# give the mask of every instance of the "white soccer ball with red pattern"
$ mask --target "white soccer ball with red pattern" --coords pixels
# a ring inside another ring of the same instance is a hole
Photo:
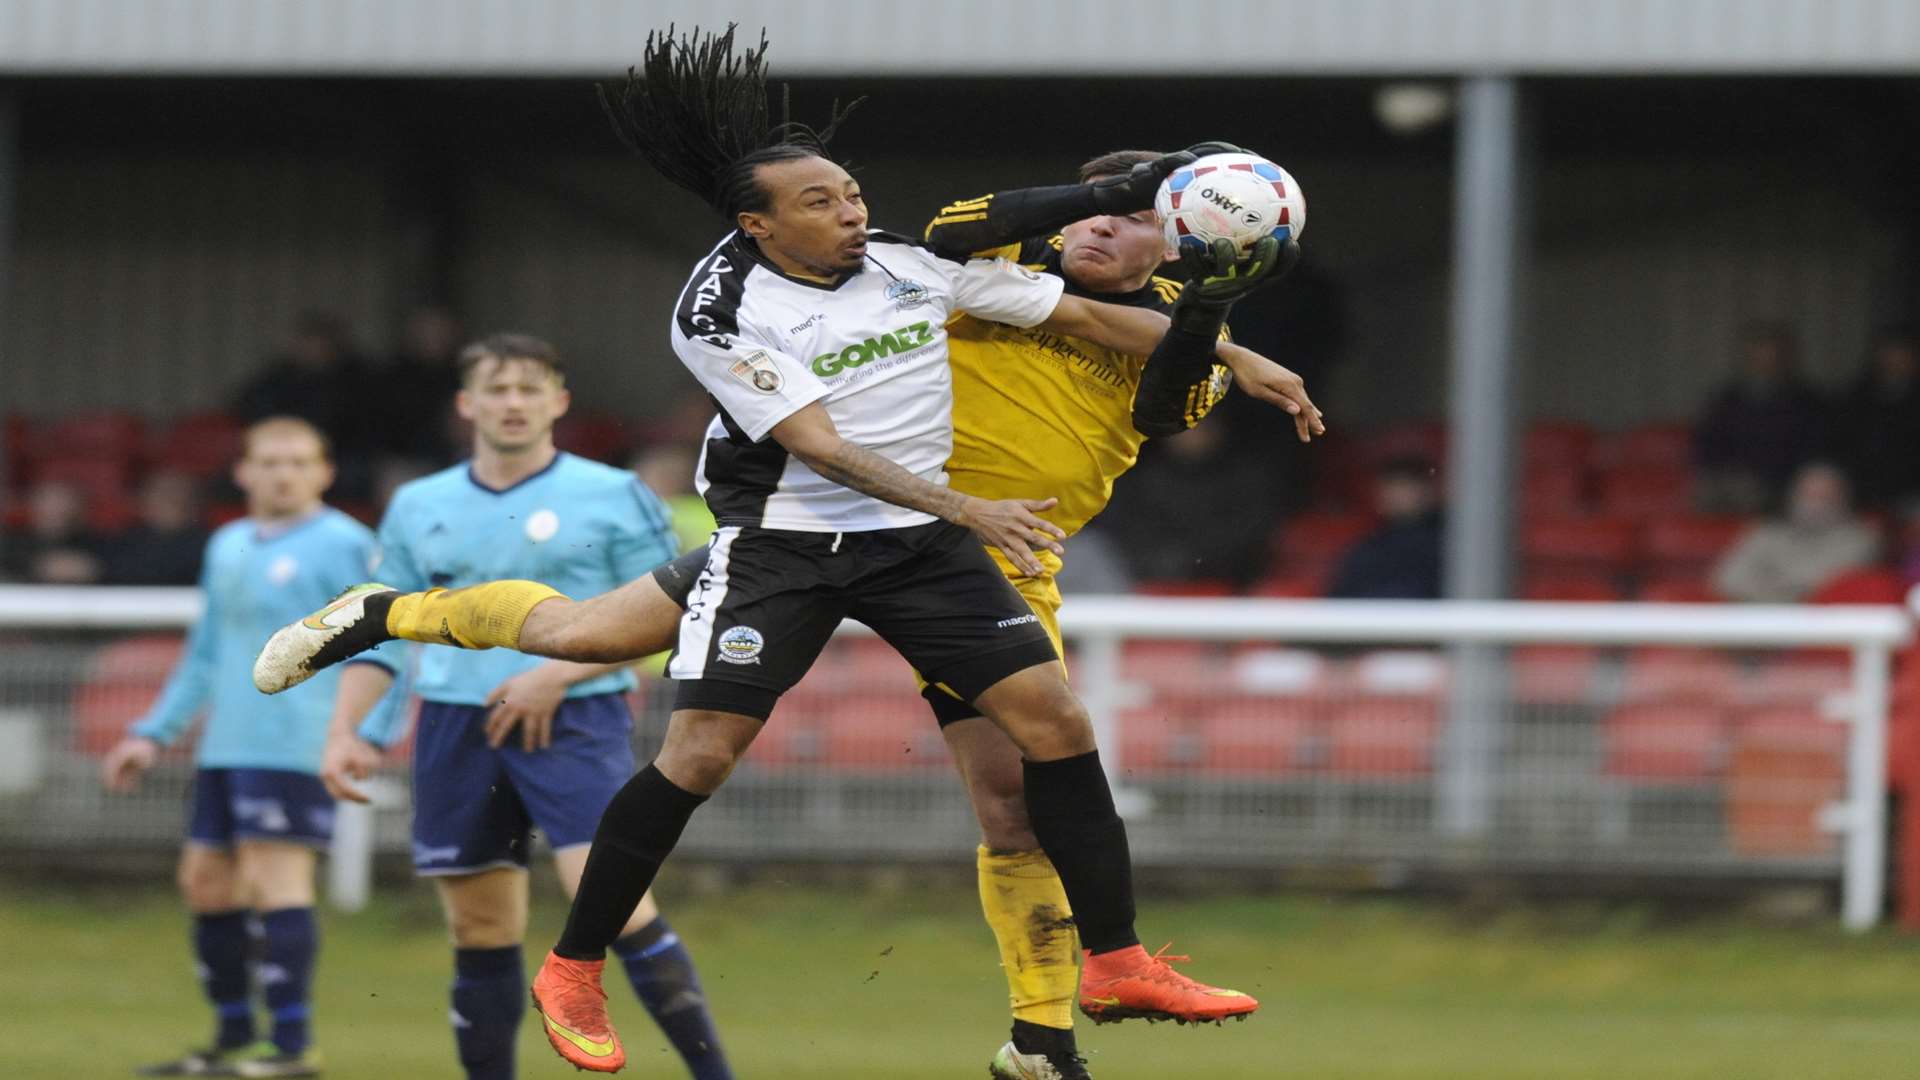
[[[1258,239],[1271,234],[1284,244],[1289,238],[1298,238],[1305,227],[1306,209],[1304,195],[1296,181],[1280,166],[1254,153],[1226,153],[1206,156],[1169,174],[1157,191],[1155,205],[1170,249],[1178,249],[1183,239],[1191,237],[1208,244],[1221,237],[1232,240],[1244,255]]]

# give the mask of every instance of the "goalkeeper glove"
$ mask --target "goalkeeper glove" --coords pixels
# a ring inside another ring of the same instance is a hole
[[[1194,237],[1182,238],[1180,260],[1190,266],[1192,276],[1173,305],[1170,315],[1175,327],[1198,333],[1217,332],[1230,306],[1259,288],[1283,278],[1297,262],[1301,252],[1297,241],[1290,238],[1283,244],[1271,235],[1259,239],[1245,258],[1240,258],[1232,240],[1216,239],[1210,245]]]
[[[1159,186],[1173,171],[1204,156],[1222,153],[1246,153],[1240,147],[1221,141],[1207,141],[1135,166],[1126,175],[1103,178],[1092,182],[1094,204],[1099,213],[1109,215],[1123,215],[1151,209]]]

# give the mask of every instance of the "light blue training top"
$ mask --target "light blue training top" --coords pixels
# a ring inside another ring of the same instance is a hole
[[[200,584],[206,598],[205,612],[191,630],[183,657],[155,704],[130,732],[166,744],[176,741],[203,709],[208,716],[195,753],[201,768],[263,768],[317,774],[339,675],[332,669],[276,696],[263,695],[253,687],[251,675],[255,655],[274,631],[321,608],[343,589],[366,579],[376,546],[372,532],[344,513],[325,507],[292,524],[266,529],[252,519],[240,519],[217,530],[207,544]],[[401,694],[391,694],[370,714],[388,724],[400,712]]]
[[[501,491],[488,488],[463,464],[418,479],[397,489],[378,531],[382,554],[375,578],[402,591],[462,587],[501,579],[524,579],[542,582],[577,600],[605,593],[635,579],[678,554],[666,506],[631,473],[562,452],[544,469]],[[545,661],[503,648],[475,651],[436,646],[419,648],[412,690],[429,702],[480,706],[497,685]],[[391,745],[405,717],[377,709],[360,727],[360,735],[377,745]],[[568,698],[632,689],[636,679],[623,671],[583,681],[569,689]],[[357,658],[398,671],[407,661],[406,643],[391,642]]]

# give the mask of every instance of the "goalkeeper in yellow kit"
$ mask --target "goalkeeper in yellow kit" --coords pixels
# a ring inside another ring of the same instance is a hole
[[[1058,503],[1040,514],[1070,537],[1105,507],[1117,477],[1133,465],[1145,437],[1175,433],[1199,422],[1233,385],[1289,412],[1302,442],[1325,430],[1298,377],[1255,353],[1223,343],[1212,353],[1124,355],[1078,339],[961,316],[948,326],[954,385],[954,444],[947,468],[952,488],[989,500],[1052,494]],[[359,590],[283,633],[295,648],[264,651],[255,679],[267,691],[391,638],[480,647],[505,645],[556,658],[614,663],[671,648],[689,595],[708,559],[703,548],[605,596],[574,604],[533,583],[511,582],[401,597]],[[981,905],[998,941],[1011,991],[1014,1035],[992,1062],[1002,1080],[1071,1080],[1088,1075],[1074,1045],[1071,1011],[1076,989],[1075,945],[1065,891],[1027,822],[1019,751],[1005,734],[957,697],[934,685],[923,690],[955,755],[984,836],[977,859]],[[1296,244],[1268,252],[1270,265],[1249,282],[1236,271],[1198,283],[1182,305],[1180,283],[1156,275],[1167,252],[1153,212],[1088,215],[1087,187],[1159,166],[1167,155],[1123,150],[1087,162],[1076,185],[1008,191],[948,206],[929,224],[925,240],[944,256],[998,256],[1065,279],[1069,292],[1170,314],[1178,331],[1222,339],[1225,309],[1259,281],[1277,278],[1298,254]],[[1045,549],[1033,552],[1042,572],[1025,575],[998,550],[988,547],[1058,646],[1059,557]],[[377,760],[376,750],[348,736],[328,745],[322,771],[362,778]],[[1081,1008],[1097,1021],[1122,1018],[1103,1014],[1096,988],[1081,988]],[[501,622],[518,628],[510,637],[494,631]],[[362,618],[368,610],[385,611],[385,619]]]

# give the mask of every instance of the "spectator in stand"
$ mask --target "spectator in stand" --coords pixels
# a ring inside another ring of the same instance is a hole
[[[439,423],[429,422],[428,403],[449,403],[460,388],[458,353],[466,338],[461,323],[448,308],[428,305],[411,311],[402,325],[399,350],[377,374],[379,393],[371,403],[380,418],[374,426],[381,453],[431,471],[452,463],[466,454],[464,444],[452,438],[451,406]]]
[[[210,534],[203,526],[201,497],[195,480],[181,471],[163,470],[150,474],[142,484],[137,499],[139,522],[110,541],[106,549],[106,583],[121,585],[194,585],[199,581],[202,556]]]
[[[1780,325],[1755,325],[1742,333],[1735,377],[1713,396],[1694,428],[1694,450],[1699,502],[1703,510],[1749,514],[1776,507],[1790,477],[1818,453],[1826,434],[1826,401],[1799,373],[1796,341],[1791,331]]]
[[[321,429],[331,439],[338,476],[332,491],[333,497],[349,501],[366,498],[372,487],[372,464],[377,445],[378,420],[363,405],[388,393],[383,386],[369,381],[365,365],[356,352],[346,320],[333,312],[309,310],[296,317],[293,333],[283,353],[268,362],[236,395],[234,410],[238,418],[250,424],[271,416],[292,416],[305,419]]]
[[[1375,501],[1381,525],[1357,541],[1340,559],[1327,589],[1330,597],[1349,599],[1438,599],[1441,594],[1443,522],[1433,464],[1423,458],[1410,456],[1391,459],[1383,463],[1376,480]]]
[[[1846,477],[1838,467],[1822,462],[1804,466],[1794,478],[1784,519],[1757,525],[1738,542],[1713,571],[1714,589],[1730,601],[1792,603],[1801,601],[1842,571],[1874,564],[1880,553],[1880,540],[1875,528],[1852,514]]]
[[[1851,480],[1858,503],[1863,507],[1911,510],[1920,499],[1920,339],[1911,327],[1888,328],[1877,335],[1865,369],[1836,409],[1833,433],[1835,454]]]
[[[1258,496],[1267,481],[1259,458],[1236,452],[1229,446],[1224,424],[1203,423],[1176,435],[1151,440],[1143,447],[1138,465],[1119,480],[1109,509],[1098,519],[1106,532],[1121,544],[1134,579],[1144,582],[1182,582],[1218,580],[1244,587],[1263,571],[1264,551],[1273,522]]]
[[[27,494],[28,521],[26,531],[9,537],[5,547],[5,577],[27,584],[83,585],[100,583],[104,569],[101,540],[87,527],[85,497],[79,488],[63,482],[43,481],[33,486]]]

